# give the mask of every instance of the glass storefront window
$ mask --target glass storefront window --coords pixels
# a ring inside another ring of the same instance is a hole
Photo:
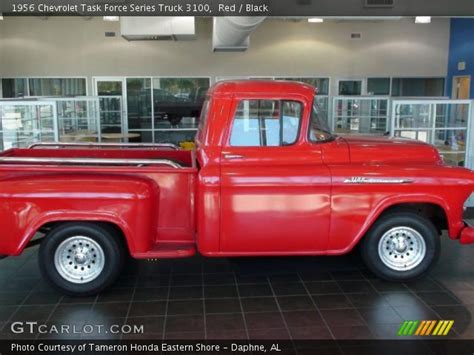
[[[216,76],[215,78],[215,82],[225,81],[242,80],[246,80],[249,78],[245,76]]]
[[[155,129],[166,128],[189,128],[196,129],[198,125],[198,118],[208,90],[210,85],[210,80],[207,78],[153,78],[153,97],[154,119],[154,125]]]
[[[388,110],[388,98],[379,98],[365,97],[357,98],[335,97],[334,102],[333,116],[334,124],[334,131],[337,133],[374,134],[383,134],[387,132]]]
[[[259,80],[263,81],[270,80],[274,80],[274,77],[267,77],[264,76],[260,77],[250,77],[247,79],[252,80]]]
[[[121,96],[123,92],[122,86],[122,82],[120,81],[108,81],[106,80],[102,81],[102,80],[97,82],[97,91],[99,96]]]
[[[393,103],[394,110],[393,135],[397,137],[416,139],[434,145],[438,150],[446,163],[451,165],[460,166],[465,166],[468,119],[470,118],[469,111],[471,107],[468,102],[456,102],[444,100],[416,101],[399,101],[395,100]]]
[[[400,128],[408,129],[421,128],[429,128],[433,126],[432,117],[432,106],[429,104],[419,104],[415,105],[411,104],[401,104],[396,107],[396,126]]]
[[[444,96],[445,78],[392,78],[392,96],[403,97],[440,97]]]
[[[459,104],[455,105],[445,104],[438,104],[436,107],[436,128],[442,128],[453,127],[466,128],[467,126],[469,114],[469,104]]]
[[[153,141],[153,131],[151,130],[129,130],[128,135],[127,133],[128,140],[129,142],[136,143],[144,142],[148,143],[152,143]],[[168,140],[165,139],[158,142],[168,142],[172,143],[172,142],[168,137]]]
[[[390,78],[368,78],[367,81],[367,94],[370,95],[389,95],[390,93]]]
[[[27,89],[27,80],[23,78],[17,79],[11,79],[5,78],[1,80],[2,84],[2,94],[3,98],[18,98],[28,96]]]
[[[86,87],[86,78],[29,78],[29,84],[30,96],[86,96],[87,92]]]
[[[56,135],[54,122],[56,113],[53,105],[47,104],[42,104],[37,107],[39,119],[39,128],[40,134],[39,141],[43,142],[54,141]]]
[[[297,77],[277,77],[274,79],[281,80],[297,81],[302,82],[308,84],[315,87],[316,89],[316,94],[319,95],[328,95],[329,93],[329,78],[323,78]]]
[[[100,109],[100,113],[101,133],[122,133],[122,96],[103,96],[99,98]]]
[[[54,102],[33,102],[11,101],[0,102],[0,133],[2,137],[1,148],[6,150],[12,148],[26,147],[35,142],[48,141],[54,141],[55,137],[54,123],[54,119],[56,112]]]
[[[96,98],[76,98],[66,99],[62,98],[60,99],[56,99],[58,120],[59,140],[63,142],[95,142],[99,141],[98,127],[99,111],[99,100]]]
[[[128,130],[136,130],[151,129],[152,127],[151,119],[152,115],[151,96],[151,78],[127,78],[126,81],[127,108],[128,112]]]
[[[340,80],[339,82],[338,91],[339,95],[350,96],[358,96],[362,94],[362,80]]]

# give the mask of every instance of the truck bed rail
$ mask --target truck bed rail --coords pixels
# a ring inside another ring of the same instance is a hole
[[[174,150],[179,150],[179,147],[174,144],[170,143],[105,143],[83,142],[69,142],[65,143],[61,142],[43,142],[39,143],[34,143],[27,147],[30,149],[48,147],[68,148],[71,147],[81,147],[88,148],[86,147],[101,148],[150,148],[159,149],[166,148]]]
[[[96,158],[57,158],[53,157],[49,158],[35,157],[0,157],[0,163],[15,163],[38,164],[52,164],[50,163],[59,164],[82,165],[89,165],[93,164],[104,165],[132,165],[141,166],[160,165],[164,165],[176,168],[183,168],[183,166],[174,161],[166,159],[118,159]]]

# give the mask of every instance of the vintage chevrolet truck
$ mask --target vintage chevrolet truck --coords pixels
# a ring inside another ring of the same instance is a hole
[[[177,150],[172,145],[146,144],[137,145],[44,143],[25,149],[11,149],[0,154],[0,231],[0,254],[6,256],[20,255],[26,246],[39,243],[39,266],[43,276],[64,293],[74,295],[95,294],[112,284],[119,274],[125,258],[152,259],[190,257],[197,252],[207,257],[330,255],[346,254],[358,245],[368,268],[381,278],[394,281],[409,280],[424,275],[440,254],[440,234],[447,229],[446,237],[468,244],[474,242],[474,229],[463,221],[463,205],[474,190],[474,172],[465,168],[446,166],[433,146],[416,141],[382,137],[336,136],[329,131],[324,115],[314,101],[315,88],[301,83],[273,81],[230,81],[216,84],[209,91],[202,110],[195,151]]]

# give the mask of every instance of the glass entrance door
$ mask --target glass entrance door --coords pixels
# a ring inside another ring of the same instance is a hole
[[[126,117],[126,101],[125,82],[124,78],[112,77],[100,78],[94,78],[94,94],[99,97],[100,107],[100,116],[101,136],[102,142],[128,142],[129,140],[128,130]]]
[[[453,77],[453,85],[452,98],[455,99],[469,99],[470,97],[470,93],[471,77],[469,76],[457,76]]]

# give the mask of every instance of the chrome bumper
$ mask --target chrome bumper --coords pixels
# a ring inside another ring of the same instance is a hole
[[[466,226],[461,231],[459,240],[461,244],[469,244],[474,243],[474,227],[465,222]]]

